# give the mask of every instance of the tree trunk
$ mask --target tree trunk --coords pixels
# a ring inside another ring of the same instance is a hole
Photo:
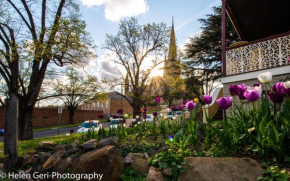
[[[142,115],[139,115],[139,112],[141,108],[141,103],[138,101],[133,100],[133,118],[135,118],[138,114],[141,118]]]
[[[68,108],[69,112],[69,124],[74,124],[74,119],[73,121],[74,115],[74,113],[76,109],[74,108]]]
[[[19,119],[18,126],[19,139],[22,140],[29,140],[33,139],[33,113],[34,105],[30,105],[30,107],[27,102],[23,100],[19,99]]]

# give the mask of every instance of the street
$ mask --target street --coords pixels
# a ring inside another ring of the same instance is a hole
[[[58,134],[58,130],[56,126],[55,128],[49,130],[41,131],[35,131],[33,135],[35,139],[36,138],[39,138],[44,137],[53,136]],[[62,134],[69,133],[72,128],[74,131],[75,134],[79,128],[80,127],[71,127],[69,128],[60,128],[60,134]],[[102,124],[104,128],[108,128],[109,126],[109,122],[106,122],[102,123]],[[4,140],[4,136],[0,136],[0,142],[3,142]]]

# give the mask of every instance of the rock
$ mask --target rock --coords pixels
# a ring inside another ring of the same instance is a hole
[[[39,144],[39,146],[37,147],[41,148],[48,149],[52,147],[55,143],[52,141],[40,141]]]
[[[64,159],[61,159],[54,167],[52,172],[57,172],[61,174],[65,173],[65,172],[69,166],[71,166],[73,159],[72,157],[68,157]]]
[[[51,155],[52,154],[46,153],[41,152],[39,156],[38,157],[39,162],[42,163],[43,163],[47,160],[48,160]]]
[[[52,154],[60,150],[65,152],[66,148],[65,150],[65,146],[68,146],[66,145],[57,145],[54,149],[52,153]]]
[[[165,176],[169,177],[172,176],[172,169],[170,167],[166,167],[166,168],[162,170],[162,174]]]
[[[108,137],[110,138],[103,139],[97,142],[96,148],[101,148],[107,146],[112,146],[119,147],[119,144],[117,142],[117,138],[115,137]]]
[[[164,176],[163,178],[162,172],[154,167],[151,166],[149,170],[148,174],[146,178],[146,181],[164,181]]]
[[[148,162],[148,160],[144,159],[137,158],[130,166],[130,168],[131,168],[136,171],[138,171],[143,175],[147,174],[149,169]]]
[[[23,157],[23,163],[22,161],[24,167],[26,165],[32,163],[35,161],[36,155],[34,154],[25,154],[21,157]]]
[[[88,140],[88,141],[84,143],[79,146],[81,149],[87,151],[85,152],[91,151],[96,149],[96,142],[98,142],[94,139],[90,139],[92,140]]]
[[[117,147],[111,146],[107,146],[87,153],[81,156],[73,162],[72,167],[71,173],[77,174],[83,174],[98,173],[103,174],[102,181],[112,181],[119,180],[119,178],[124,168],[124,164],[123,159],[120,152]],[[96,178],[92,180],[98,180],[101,178]]]
[[[145,154],[141,153],[129,153],[124,159],[124,163],[125,165],[129,165],[133,163],[136,159],[147,159]]]
[[[257,180],[258,176],[262,176],[262,172],[263,170],[261,166],[257,161],[247,158],[239,158],[227,157],[223,158],[201,157],[190,157],[186,159],[186,166],[185,164],[186,172],[179,175],[178,181],[189,181],[187,180],[195,181],[212,181],[210,180],[221,181],[230,180],[241,181],[250,180],[248,181]]]
[[[64,157],[67,157],[73,154],[75,154],[79,151],[77,150],[69,150],[65,152]]]
[[[73,150],[74,149],[78,146],[79,142],[78,140],[74,140],[71,144]]]
[[[42,167],[42,171],[45,171],[53,167],[61,160],[63,155],[64,155],[65,152],[62,150],[60,150],[56,152],[50,157],[49,158],[43,165]]]

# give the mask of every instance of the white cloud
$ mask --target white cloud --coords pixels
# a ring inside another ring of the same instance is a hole
[[[146,0],[81,0],[82,4],[88,6],[88,7],[99,6],[103,6],[105,10],[105,17],[110,20],[113,21],[118,21],[122,18],[127,17],[136,16],[140,14],[146,13],[149,9],[149,5],[147,4]]]

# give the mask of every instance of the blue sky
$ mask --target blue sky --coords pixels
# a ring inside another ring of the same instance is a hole
[[[132,15],[138,19],[139,24],[145,24],[154,22],[157,23],[163,22],[171,27],[172,17],[174,17],[175,30],[177,43],[180,47],[192,35],[200,31],[200,23],[197,19],[204,18],[206,14],[212,13],[212,7],[221,5],[221,0],[146,0],[76,0],[80,5],[80,9],[82,13],[83,17],[87,24],[87,31],[89,31],[95,43],[98,47],[96,52],[98,57],[95,63],[91,63],[91,71],[98,69],[112,68],[113,64],[102,66],[102,62],[106,61],[105,55],[107,51],[101,48],[107,34],[111,34],[115,35],[117,33],[118,29],[119,20],[124,18],[129,19]],[[111,74],[118,74],[118,70],[117,72]],[[101,75],[104,76],[111,76],[109,75]]]

